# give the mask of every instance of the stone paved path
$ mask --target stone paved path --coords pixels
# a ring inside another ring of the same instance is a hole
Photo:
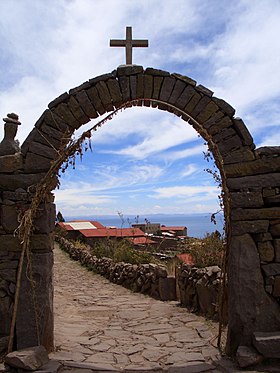
[[[211,363],[220,358],[218,350],[212,344],[215,339],[211,323],[205,319],[189,313],[186,309],[180,308],[176,302],[166,302],[158,301],[138,293],[133,293],[127,289],[111,283],[102,277],[86,270],[77,263],[70,260],[66,254],[55,247],[55,268],[54,272],[55,290],[55,338],[56,352],[50,356],[58,360],[81,362],[104,369],[133,370],[140,372],[153,369],[157,371],[176,372],[195,372],[206,371],[219,372]]]

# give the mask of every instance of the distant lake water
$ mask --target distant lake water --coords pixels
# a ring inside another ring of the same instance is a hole
[[[155,214],[151,215],[139,216],[138,223],[144,223],[146,218],[150,223],[160,223],[161,225],[172,226],[186,226],[188,236],[202,238],[208,233],[215,232],[213,231],[218,230],[221,234],[223,230],[223,216],[219,214],[216,216],[216,220],[217,224],[211,223],[211,214],[204,213],[206,214],[196,214],[188,215],[178,214],[174,215],[162,214]],[[135,215],[124,215],[122,220],[118,215],[96,215],[94,216],[88,216],[64,217],[66,221],[75,220],[89,220],[98,221],[105,226],[109,226],[122,227],[124,228],[129,227],[136,222]]]

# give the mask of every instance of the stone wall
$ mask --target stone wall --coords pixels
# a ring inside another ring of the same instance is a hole
[[[56,236],[56,240],[62,249],[67,252],[72,259],[78,261],[83,265],[107,278],[112,282],[130,289],[135,292],[139,292],[161,300],[176,300],[176,293],[175,278],[171,276],[168,276],[166,268],[163,266],[152,264],[140,264],[138,265],[121,262],[115,263],[111,258],[98,258],[90,254],[89,251],[78,248],[71,242],[62,237]]]
[[[156,69],[133,65],[120,66],[112,72],[89,80],[54,99],[35,124],[33,129],[20,148],[14,140],[19,123],[17,114],[11,114],[5,118],[5,136],[0,145],[0,282],[0,333],[6,335],[11,317],[17,263],[21,246],[17,239],[13,234],[19,223],[18,218],[20,212],[29,206],[33,191],[48,171],[52,163],[65,148],[74,132],[89,121],[124,105],[149,106],[175,114],[192,127],[212,146],[211,150],[222,174],[225,188],[228,192],[229,214],[228,290],[229,298],[229,323],[228,343],[231,351],[235,351],[239,345],[252,345],[254,332],[270,332],[280,330],[280,258],[279,251],[280,229],[280,147],[267,147],[256,149],[251,135],[242,120],[235,117],[235,109],[223,100],[214,96],[212,91],[197,83],[189,77]],[[44,313],[43,308],[52,309],[52,286],[40,281],[41,268],[47,269],[45,274],[50,274],[52,266],[52,236],[54,221],[54,206],[50,198],[42,202],[35,224],[32,240],[32,248],[34,263],[38,263],[38,295],[45,293],[40,314]],[[41,317],[39,330],[40,339],[50,341],[52,331],[46,332],[45,320]],[[30,310],[28,316],[32,321],[32,301],[28,293],[21,292],[21,298],[29,305],[23,311]],[[16,332],[26,329],[27,321],[18,319]]]
[[[39,340],[50,352],[53,347],[53,291],[52,278],[53,256],[52,250],[53,246],[52,230],[54,229],[55,207],[51,201],[54,197],[50,196],[49,201],[41,204],[34,225],[34,232],[32,235],[30,243],[30,255],[29,260],[25,256],[21,281],[21,288],[19,300],[14,342],[16,349],[37,345]],[[14,191],[0,191],[0,212],[1,216],[0,237],[0,338],[9,335],[15,294],[18,265],[22,247],[18,237],[13,234],[19,223],[18,216],[27,207],[29,202],[32,197],[31,193],[23,189],[17,189]],[[29,264],[32,264],[32,275],[34,286],[34,293],[31,297],[32,291],[30,278],[31,276]]]
[[[221,269],[217,266],[213,266],[202,268],[198,268],[184,264],[178,267],[176,274],[179,289],[181,305],[186,307],[192,311],[206,316],[215,320],[219,319],[218,307],[219,305],[219,298],[221,283]],[[227,324],[227,304],[224,305],[223,310],[224,308],[223,322]],[[227,303],[227,294],[225,294],[225,302]]]
[[[76,247],[72,242],[60,236],[56,236],[56,240],[62,249],[67,252],[72,259],[78,261],[83,265],[92,270],[100,274],[116,284],[121,285],[130,289],[135,292],[139,292],[164,301],[169,300],[176,300],[180,301],[182,306],[186,307],[193,312],[197,312],[213,319],[218,320],[218,301],[221,271],[218,266],[214,266],[203,268],[197,268],[186,265],[179,266],[176,272],[176,277],[168,276],[166,267],[153,264],[144,264],[134,265],[122,262],[115,263],[112,259],[106,258],[98,258],[90,254],[87,250]],[[179,293],[176,293],[176,283],[179,287]],[[227,318],[225,314],[224,322]]]

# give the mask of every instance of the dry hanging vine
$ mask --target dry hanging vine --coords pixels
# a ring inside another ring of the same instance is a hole
[[[21,280],[24,259],[26,255],[29,262],[29,278],[31,283],[36,320],[38,344],[40,343],[38,325],[38,316],[36,313],[35,286],[32,275],[30,240],[33,229],[33,223],[40,203],[45,200],[49,193],[59,185],[59,181],[57,177],[60,169],[63,174],[69,166],[75,167],[75,162],[76,156],[83,157],[83,151],[91,150],[91,140],[92,132],[96,130],[114,117],[118,112],[133,106],[137,106],[143,102],[151,102],[153,106],[162,105],[171,109],[173,113],[190,123],[207,142],[209,149],[213,155],[217,166],[220,172],[223,203],[224,209],[225,225],[226,243],[225,247],[224,264],[222,270],[222,289],[219,301],[219,309],[220,321],[218,341],[218,346],[220,347],[222,324],[223,300],[225,287],[227,249],[230,235],[229,212],[229,192],[225,180],[226,180],[222,157],[216,145],[203,127],[199,123],[189,116],[183,111],[172,105],[159,100],[151,99],[136,99],[126,102],[117,108],[103,119],[86,131],[76,140],[69,140],[69,144],[64,148],[57,152],[58,156],[52,163],[49,170],[42,179],[36,186],[36,190],[33,197],[29,208],[25,211],[20,219],[20,223],[15,233],[17,234],[20,240],[22,247],[17,276],[16,289],[9,340],[8,352],[12,351],[13,346],[14,334],[19,299]]]

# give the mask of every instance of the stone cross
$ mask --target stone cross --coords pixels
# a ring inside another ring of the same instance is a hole
[[[126,30],[126,38],[125,40],[113,39],[110,40],[110,47],[125,47],[126,49],[126,65],[131,65],[132,63],[132,48],[135,47],[148,47],[148,40],[139,39],[137,40],[133,40],[132,37],[132,27],[127,25]]]

